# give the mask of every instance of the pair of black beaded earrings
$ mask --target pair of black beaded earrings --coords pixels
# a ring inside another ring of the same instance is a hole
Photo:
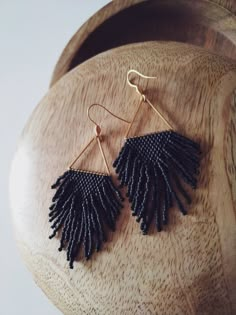
[[[139,89],[137,85],[130,82],[129,75],[134,72],[144,78],[154,79],[156,77],[146,77],[134,69],[127,72],[127,81],[130,86],[135,88],[141,98],[140,102],[131,122],[117,116],[112,113],[100,104],[92,104],[87,111],[88,117],[95,125],[95,135],[72,163],[64,174],[60,176],[52,187],[56,192],[52,200],[49,215],[53,231],[49,238],[53,238],[60,231],[60,252],[64,247],[67,251],[67,258],[71,269],[81,247],[84,247],[84,257],[88,260],[94,251],[99,251],[102,245],[106,240],[106,229],[114,231],[116,221],[122,207],[123,198],[119,190],[113,183],[101,143],[101,129],[91,118],[89,112],[93,106],[99,106],[103,108],[115,117],[129,124],[125,137],[125,142],[117,158],[113,164],[120,181],[120,187],[127,186],[127,198],[131,204],[132,214],[140,224],[143,235],[147,233],[152,222],[155,221],[156,229],[161,232],[163,225],[168,224],[168,211],[175,203],[184,216],[187,212],[184,203],[191,203],[191,199],[184,187],[185,183],[195,189],[196,187],[200,161],[200,148],[199,144],[177,133],[162,115]],[[127,137],[143,101],[147,103],[160,117],[168,126],[168,130],[134,137]],[[72,168],[75,163],[94,140],[97,141],[108,174],[86,171]]]

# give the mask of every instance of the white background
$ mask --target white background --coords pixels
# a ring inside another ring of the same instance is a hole
[[[88,18],[109,1],[103,0],[69,0],[43,0],[39,1],[33,0],[0,0],[0,163],[0,243],[1,247],[0,268],[0,315],[50,315],[61,314],[51,303],[39,288],[35,285],[30,274],[22,262],[14,241],[14,235],[11,223],[8,195],[8,180],[10,163],[13,156],[17,141],[23,127],[33,109],[47,91],[53,69],[64,47],[75,32]]]

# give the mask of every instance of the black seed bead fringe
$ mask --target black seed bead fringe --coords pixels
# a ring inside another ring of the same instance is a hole
[[[96,174],[71,170],[69,170],[59,177],[55,184],[51,185],[53,189],[57,189],[55,194],[52,200],[53,202],[49,209],[49,222],[52,222],[52,233],[49,237],[50,239],[56,236],[57,232],[61,230],[61,236],[59,250],[66,249],[70,268],[73,268],[73,264],[81,248],[84,247],[84,255],[88,260],[96,249],[97,252],[101,249],[102,243],[106,241],[106,237],[105,228],[115,231],[115,223],[122,207],[123,199],[119,191],[113,184],[110,176]]]
[[[161,231],[164,225],[168,224],[168,216],[169,210],[175,203],[183,214],[187,214],[185,203],[190,204],[191,200],[182,183],[183,182],[195,189],[197,185],[197,176],[199,172],[200,158],[200,146],[193,141],[173,131],[163,131],[165,132],[156,133],[144,136],[127,139],[119,154],[118,158],[113,163],[119,178],[121,186],[127,186],[127,196],[131,204],[132,215],[136,217],[137,222],[141,222],[140,225],[143,234],[147,234],[150,225],[154,219],[157,231]]]

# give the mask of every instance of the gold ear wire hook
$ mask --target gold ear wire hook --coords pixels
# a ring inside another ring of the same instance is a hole
[[[141,92],[136,84],[131,83],[130,78],[129,80],[129,75],[132,73],[138,74],[140,77],[150,79],[157,79],[157,77],[146,76],[142,74],[136,70],[132,69],[130,69],[127,73],[127,81],[128,85],[134,88],[135,88],[136,91],[141,97],[140,103],[127,130],[125,136],[125,138],[127,138],[134,121],[138,113],[140,108],[143,101],[149,104],[149,105],[154,111],[165,123],[170,129],[174,129],[173,128],[170,124],[159,111],[154,106],[145,95]]]
[[[131,83],[130,78],[129,80],[129,75],[132,73],[138,74],[140,77],[148,79],[157,79],[157,77],[146,76],[136,70],[132,69],[130,69],[127,73],[127,82],[129,86],[134,87],[137,93],[140,94],[140,95],[145,102],[146,98],[144,94],[142,93],[141,92],[136,84]]]
[[[130,123],[130,122],[122,118],[117,115],[116,115],[109,110],[104,106],[100,104],[96,103],[94,103],[88,107],[87,111],[87,115],[90,121],[94,124],[96,129],[95,128],[95,132],[98,130],[96,130],[97,128],[101,130],[100,126],[96,123],[94,119],[91,118],[90,111],[92,107],[97,106],[102,108],[106,111],[111,115],[116,118],[126,123]]]
[[[101,143],[100,135],[101,131],[101,127],[96,123],[94,119],[91,118],[90,111],[92,107],[97,106],[102,108],[106,111],[111,115],[116,118],[126,123],[130,123],[130,122],[118,116],[113,113],[104,106],[100,104],[96,103],[95,103],[91,105],[90,105],[87,110],[87,115],[89,119],[95,126],[95,130],[96,138],[101,154],[103,158],[104,162],[108,175],[110,175],[110,171],[108,165]],[[94,138],[93,138],[86,147],[92,142]]]

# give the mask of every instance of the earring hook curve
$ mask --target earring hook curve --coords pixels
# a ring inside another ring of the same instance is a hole
[[[118,119],[124,122],[129,123],[131,123],[130,122],[116,115],[109,110],[104,106],[100,104],[96,103],[92,103],[87,109],[87,116],[90,121],[95,125],[95,132],[96,136],[93,136],[80,153],[73,161],[69,166],[68,168],[73,170],[73,166],[81,156],[94,140],[96,140],[100,150],[104,163],[106,170],[108,175],[110,175],[110,172],[107,160],[105,156],[104,151],[102,147],[100,134],[101,132],[101,127],[96,123],[94,119],[91,118],[90,111],[92,107],[97,106],[101,107],[113,116]]]
[[[126,138],[127,138],[132,125],[139,110],[142,102],[144,102],[148,103],[155,113],[159,115],[159,116],[172,131],[173,128],[170,123],[166,120],[159,110],[154,107],[154,106],[146,96],[139,90],[138,86],[130,81],[129,76],[132,73],[138,74],[140,77],[150,79],[157,79],[157,77],[155,77],[147,76],[134,69],[130,69],[127,73],[127,81],[128,85],[134,88],[135,88],[136,91],[141,97],[140,103],[138,108],[135,113],[131,122],[126,132],[125,137]]]
[[[138,75],[143,78],[150,79],[157,79],[157,77],[147,76],[134,69],[130,69],[127,73],[127,81],[128,85],[134,88],[135,88],[136,92],[143,98],[144,102],[145,100],[146,99],[144,94],[139,90],[138,86],[130,81],[129,77],[131,73],[134,73]]]
[[[106,111],[111,115],[116,118],[126,123],[130,123],[130,121],[128,121],[113,113],[105,107],[105,106],[98,103],[94,103],[90,105],[87,109],[87,114],[88,118],[95,126],[95,132],[97,136],[100,134],[101,130],[101,128],[95,121],[91,116],[90,111],[92,108],[93,107],[97,106],[102,108]]]

